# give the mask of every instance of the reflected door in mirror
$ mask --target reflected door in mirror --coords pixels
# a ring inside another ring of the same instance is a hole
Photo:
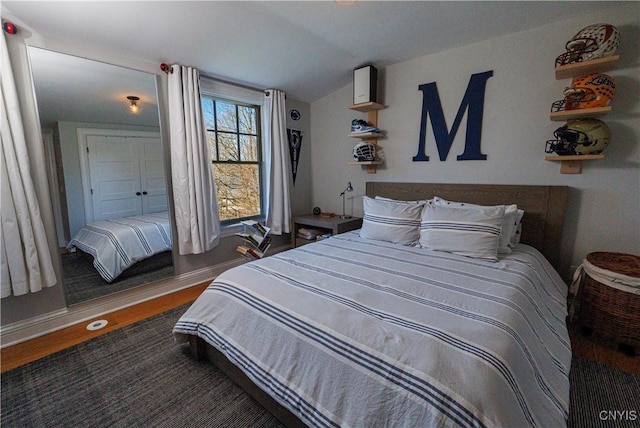
[[[99,220],[159,212],[168,210],[168,204],[165,180],[162,146],[159,138],[89,135],[87,139],[87,155],[89,159],[90,191],[89,197],[92,201],[93,213],[93,220]]]

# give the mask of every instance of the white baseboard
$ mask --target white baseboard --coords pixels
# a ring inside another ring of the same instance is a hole
[[[138,287],[101,298],[74,305],[70,307],[25,320],[3,326],[0,332],[0,349],[13,345],[77,324],[91,320],[103,315],[199,284],[206,281],[211,281],[218,275],[226,270],[246,262],[241,257],[230,261],[177,276],[142,287]]]
[[[143,287],[138,287],[93,300],[39,316],[3,326],[0,330],[0,349],[51,333],[73,325],[89,321],[106,314],[200,284],[206,281],[211,281],[224,271],[247,262],[246,258],[242,257],[160,281]],[[284,245],[271,249],[269,255],[290,249],[291,245]]]

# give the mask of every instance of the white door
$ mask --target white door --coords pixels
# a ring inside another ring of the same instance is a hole
[[[84,129],[78,128],[78,140],[86,223],[99,220],[164,211],[168,211],[168,204],[162,143],[159,134],[150,132],[116,130]]]
[[[114,136],[88,136],[87,140],[91,185],[91,193],[94,217],[94,221],[112,218],[138,215],[142,213],[142,205],[140,177],[140,163],[136,138],[130,138]]]
[[[168,202],[165,178],[165,169],[163,157],[163,149],[159,139],[151,138],[138,138],[140,166],[140,175],[142,194],[142,212],[146,214],[149,213],[168,211]]]

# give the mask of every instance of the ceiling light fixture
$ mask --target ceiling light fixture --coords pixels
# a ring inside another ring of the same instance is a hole
[[[138,106],[138,102],[140,98],[136,96],[126,96],[129,101],[130,105],[129,104],[129,109],[130,113],[134,114],[138,114],[140,111],[140,107]]]

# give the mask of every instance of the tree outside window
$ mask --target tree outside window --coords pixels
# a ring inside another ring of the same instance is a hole
[[[212,161],[213,174],[216,183],[220,220],[226,222],[259,216],[261,215],[261,156],[259,118],[259,106],[245,105],[229,101],[203,96],[202,101],[203,113]]]

